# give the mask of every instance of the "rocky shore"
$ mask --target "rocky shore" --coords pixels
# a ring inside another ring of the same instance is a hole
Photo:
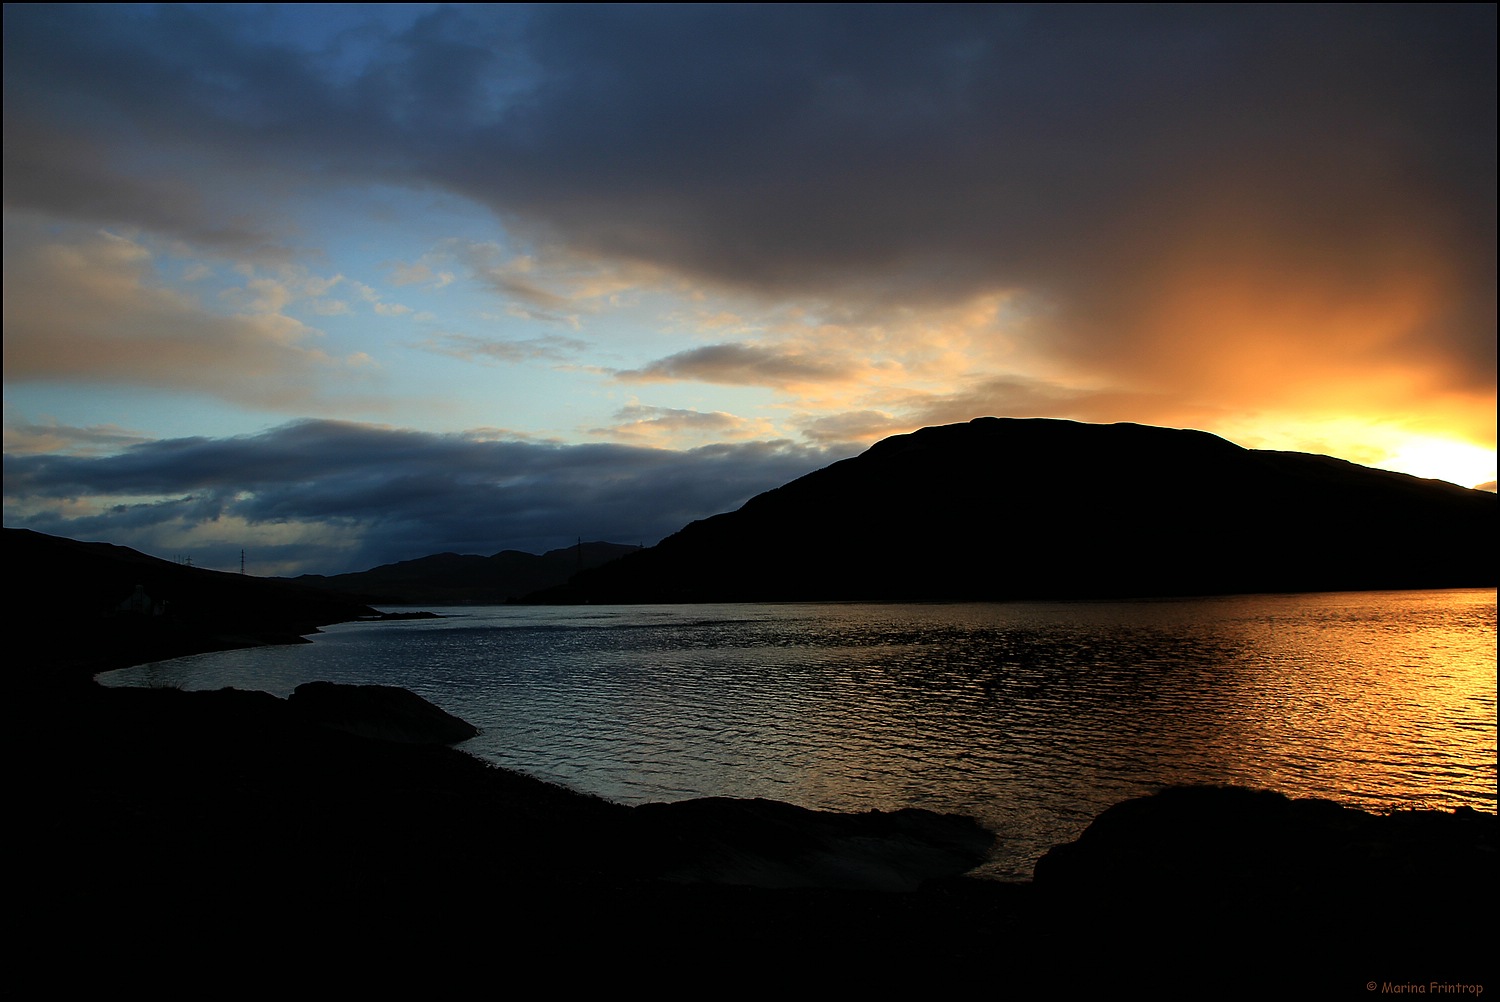
[[[629,809],[492,767],[453,749],[331,726],[289,701],[254,692],[118,689],[79,685],[35,695],[15,716],[32,762],[22,771],[17,905],[38,941],[96,944],[127,968],[167,951],[220,959],[321,943],[387,962],[476,965],[502,947],[504,957],[674,966],[835,964],[853,979],[941,970],[1004,971],[1009,983],[1035,984],[1060,974],[1104,988],[1158,979],[1230,977],[1236,986],[1295,984],[1324,998],[1360,993],[1367,982],[1485,981],[1493,927],[1495,817],[1468,811],[1376,817],[1332,804],[1235,789],[1173,789],[1108,810],[1074,843],[1047,854],[1030,883],[1002,884],[962,876],[984,856],[992,836],[967,820],[916,811],[843,817],[766,802],[710,800]]]
[[[918,811],[837,816],[764,801],[705,800],[629,809],[490,766],[438,742],[461,738],[463,724],[410,696],[315,684],[285,700],[259,692],[110,689],[93,682],[92,672],[154,657],[282,638],[351,613],[330,605],[309,622],[271,617],[273,596],[232,580],[250,614],[203,625],[112,615],[68,626],[78,611],[39,601],[13,621],[50,640],[15,677],[9,722],[17,738],[11,893],[23,976],[57,988],[79,980],[200,992],[236,985],[272,988],[553,991],[586,985],[696,994],[733,988],[852,991],[872,987],[1075,995],[1363,997],[1449,984],[1493,990],[1496,816],[1468,811],[1370,815],[1333,804],[1238,789],[1174,788],[1106,810],[1075,842],[1046,854],[1031,882],[1004,884],[965,877],[994,838],[970,820]],[[162,594],[175,575],[127,558],[122,572]]]

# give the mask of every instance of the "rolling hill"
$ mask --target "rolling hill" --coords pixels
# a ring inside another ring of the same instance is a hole
[[[305,575],[283,581],[306,587],[342,593],[376,605],[413,605],[498,604],[565,583],[578,570],[594,567],[636,550],[636,546],[603,542],[581,543],[576,546],[553,550],[541,555],[509,550],[486,556],[444,553],[380,566],[369,570],[329,576]]]
[[[865,452],[753,498],[737,511],[697,521],[652,547],[575,576],[569,585],[531,597],[548,602],[695,602],[699,601],[1057,599],[1495,585],[1496,495],[1308,454],[1244,449],[1208,433],[1128,424],[1092,425],[1059,420],[980,418],[964,424],[927,428],[881,441]]]

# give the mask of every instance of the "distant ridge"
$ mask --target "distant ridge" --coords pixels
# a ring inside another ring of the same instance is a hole
[[[444,553],[380,566],[364,571],[329,576],[307,575],[282,580],[307,587],[341,592],[371,604],[402,605],[498,604],[562,584],[581,569],[592,568],[640,548],[632,545],[603,542],[583,542],[576,546],[553,550],[541,555],[507,549],[491,556]]]
[[[1496,495],[1314,455],[1245,449],[1205,432],[1128,424],[1092,425],[1060,420],[986,418],[886,438],[867,451],[751,499],[740,510],[697,521],[653,547],[576,576],[569,585],[531,598],[551,602],[652,602],[876,599],[909,600],[1095,598],[1495,585]]]

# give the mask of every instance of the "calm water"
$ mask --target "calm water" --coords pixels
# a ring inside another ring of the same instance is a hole
[[[1073,839],[1099,810],[1171,782],[1237,783],[1375,809],[1418,806],[1496,810],[1496,592],[1489,590],[1234,597],[1113,603],[821,604],[451,609],[447,620],[335,625],[309,645],[203,655],[110,674],[109,684],[254,688],[282,695],[310,679],[403,685],[485,729],[463,748],[492,762],[626,803],[708,796],[769,797],[815,808],[845,810],[915,806],[976,816],[1001,836],[988,875],[1028,878],[1036,858],[1051,845]]]

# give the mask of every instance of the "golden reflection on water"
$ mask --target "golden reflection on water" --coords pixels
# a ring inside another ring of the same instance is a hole
[[[1358,593],[1288,598],[1248,627],[1250,649],[1276,655],[1254,659],[1234,672],[1238,712],[1225,736],[1226,751],[1239,762],[1237,781],[1298,795],[1327,797],[1365,808],[1474,806],[1494,810],[1496,734],[1495,593]]]

